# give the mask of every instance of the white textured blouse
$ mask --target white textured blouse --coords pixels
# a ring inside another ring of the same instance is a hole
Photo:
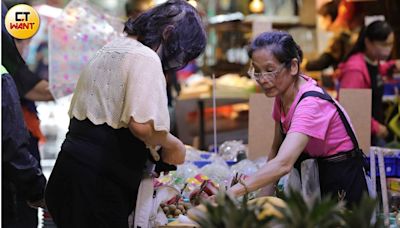
[[[166,80],[163,73],[160,59],[156,53],[151,49],[132,38],[126,37],[121,37],[112,41],[99,50],[83,70],[78,81],[71,103],[69,111],[70,118],[74,117],[80,120],[88,119],[93,123],[97,125],[106,123],[114,129],[127,128],[131,116],[137,122],[142,123],[153,121],[154,127],[156,131],[169,131],[170,127],[170,120],[168,108],[166,89]]]

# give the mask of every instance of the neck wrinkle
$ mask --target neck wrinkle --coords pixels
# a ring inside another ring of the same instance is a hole
[[[299,82],[299,78],[297,76],[293,81],[293,83],[288,87],[286,91],[281,97],[282,104],[284,111],[285,109],[286,111],[285,107],[289,108],[287,110],[289,110],[296,96],[299,89],[298,82]]]

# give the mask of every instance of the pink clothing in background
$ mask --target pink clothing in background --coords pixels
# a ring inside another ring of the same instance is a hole
[[[317,91],[322,93],[322,89],[318,87],[316,81],[306,76],[302,76],[307,80],[307,83],[300,87],[298,92],[287,114],[283,113],[282,110],[281,99],[276,96],[273,111],[273,119],[276,121],[281,121],[283,125],[283,131],[289,133],[296,132],[308,135],[310,139],[305,149],[306,153],[313,157],[324,157],[351,150],[354,146],[349,137],[337,111],[335,106],[328,101],[315,97],[306,97],[297,105],[298,102],[303,93],[310,91]],[[349,119],[347,113],[342,109],[347,119]]]
[[[340,89],[345,88],[350,88],[371,89],[371,81],[367,66],[364,58],[364,54],[360,52],[351,56],[346,62],[340,64],[338,70],[338,77],[340,85]],[[379,64],[379,75],[386,75],[388,70],[394,65],[394,61],[390,61]],[[372,117],[371,118],[371,133],[376,134],[378,130],[379,126],[379,122]]]

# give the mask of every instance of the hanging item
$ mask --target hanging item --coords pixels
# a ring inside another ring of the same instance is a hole
[[[122,20],[107,15],[103,10],[99,9],[85,1],[81,0],[72,0],[64,9],[60,16],[53,20],[49,27],[49,78],[50,90],[56,100],[57,99],[72,94],[78,80],[81,71],[88,63],[91,58],[96,52],[99,49],[116,36],[122,35],[123,25]]]

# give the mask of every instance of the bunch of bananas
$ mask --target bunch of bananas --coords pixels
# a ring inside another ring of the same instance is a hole
[[[283,217],[283,214],[276,208],[285,208],[286,206],[286,202],[281,199],[277,197],[267,196],[263,196],[265,197],[259,197],[248,201],[248,205],[252,205],[253,206],[255,205],[258,210],[256,210],[257,218],[258,220],[262,220],[268,217],[272,217],[281,218]]]

